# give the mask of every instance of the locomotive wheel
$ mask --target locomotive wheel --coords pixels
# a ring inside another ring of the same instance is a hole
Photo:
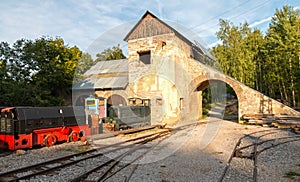
[[[47,147],[52,146],[57,142],[56,136],[52,134],[48,134],[44,139],[44,143]]]
[[[69,136],[68,141],[71,142],[78,141],[79,137],[79,133],[76,131],[72,131],[70,135]]]

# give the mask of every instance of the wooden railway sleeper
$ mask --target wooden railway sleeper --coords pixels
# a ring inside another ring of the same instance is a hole
[[[151,151],[149,150],[161,143],[163,141],[161,141],[159,142],[153,146],[138,146],[137,150],[141,149],[139,148],[147,149],[147,150],[134,159],[130,162],[129,162],[122,167],[116,171],[110,174],[110,175],[103,179],[104,176],[103,175],[96,180],[97,182],[104,181],[105,181],[110,178],[123,169],[129,166],[130,165],[131,165],[138,160],[144,156],[149,152]],[[129,176],[125,178],[125,181],[129,181],[129,180],[138,166],[138,164],[134,164],[133,170],[132,171],[129,175]],[[168,133],[161,133],[153,139],[158,138],[168,135]],[[148,139],[149,141],[154,140],[152,139]],[[119,162],[121,161],[116,161]]]
[[[46,163],[49,164],[58,162],[58,161],[66,159],[70,161],[66,163],[62,163],[62,165],[58,167],[62,167],[77,163],[85,159],[77,160],[72,159],[72,157],[77,156],[84,154],[87,154],[91,152],[95,152],[98,150],[96,149],[91,149],[91,150],[79,153],[74,155],[70,155],[63,157],[55,159],[40,163],[34,165],[21,168],[3,173],[0,174],[0,181],[8,178],[11,180],[9,181],[15,181],[23,179],[27,179],[37,174],[32,173],[34,174],[27,175],[20,177],[16,177],[15,174],[17,174],[20,172],[31,170],[33,171],[37,170],[34,168],[38,167],[39,168],[38,173],[41,174],[52,171],[58,168],[57,167],[48,167],[42,166]],[[143,137],[138,137],[138,138],[128,140],[128,141],[121,142],[113,145],[100,148],[100,150],[105,148],[119,145],[130,141],[134,141],[142,138]],[[124,148],[131,147],[142,142],[141,141],[133,144],[129,144],[128,146],[121,147]],[[95,157],[95,155],[89,156],[84,159]],[[144,137],[150,137],[155,135],[153,134],[145,136]],[[119,150],[119,148],[109,151],[111,152]],[[166,133],[168,132],[164,131],[160,133]],[[100,155],[104,155],[101,153],[97,154]]]
[[[148,138],[143,141],[140,141],[134,144],[130,144],[132,145],[136,145],[128,151],[122,154],[121,154],[113,159],[111,159],[108,161],[93,168],[81,175],[70,181],[73,182],[78,182],[87,177],[88,177],[88,175],[99,169],[100,169],[105,166],[109,165],[112,163],[113,163],[109,168],[109,169],[104,172],[100,177],[98,177],[97,181],[100,181],[105,178],[110,171],[119,163],[121,159],[137,150],[144,148],[148,148],[148,147],[143,145],[155,139],[168,134],[168,133],[166,130],[165,132],[161,132],[157,135],[149,136],[152,138]]]

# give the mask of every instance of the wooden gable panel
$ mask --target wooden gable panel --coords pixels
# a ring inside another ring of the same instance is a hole
[[[167,25],[161,21],[156,17],[150,13],[148,11],[143,17],[137,24],[129,33],[126,37],[125,39],[126,41],[136,39],[150,37],[157,35],[167,34],[170,33],[174,33],[174,31]]]
[[[202,54],[203,56],[204,54],[203,50],[188,39],[180,33],[170,26],[161,20],[151,13],[151,12],[147,11],[138,22],[125,37],[123,41],[127,41],[136,39],[149,37],[171,33],[173,33],[179,38],[186,43],[192,48],[194,52],[194,58],[198,60],[199,55],[195,55],[196,54],[200,54],[200,58]]]

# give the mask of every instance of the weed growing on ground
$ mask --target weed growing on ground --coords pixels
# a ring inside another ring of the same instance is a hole
[[[286,178],[293,179],[297,176],[300,176],[300,173],[295,172],[291,171],[289,172],[287,172],[284,177]]]

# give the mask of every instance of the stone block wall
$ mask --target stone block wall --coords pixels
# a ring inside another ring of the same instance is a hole
[[[191,98],[188,86],[192,79],[191,75],[188,71],[189,65],[188,61],[191,56],[191,47],[177,37],[173,32],[169,34],[161,35],[151,37],[132,40],[128,41],[129,65],[129,84],[127,90],[130,96],[135,97],[150,98],[152,101],[152,107],[153,123],[160,121],[171,123],[175,123],[183,119],[188,120],[195,120],[199,119],[200,108],[202,103],[198,102],[201,100],[196,92]],[[151,64],[147,65],[140,61],[138,52],[143,52],[146,51],[151,51]],[[161,102],[161,106],[155,105],[159,102]],[[157,117],[154,116],[161,116],[161,118]]]
[[[287,115],[292,115],[299,116],[300,113],[285,105],[271,98],[266,96],[259,92],[226,75],[219,71],[214,70],[214,69],[195,61],[190,61],[191,65],[193,65],[191,72],[193,79],[189,86],[190,92],[196,92],[201,84],[208,80],[212,80],[221,81],[227,84],[232,87],[236,94],[238,99],[238,114],[239,120],[243,115],[252,114],[258,114],[262,113],[264,114]],[[198,90],[199,93],[204,90]]]
[[[252,89],[212,67],[205,65],[193,59],[193,51],[189,45],[173,33],[168,33],[145,38],[140,38],[128,41],[128,73],[129,83],[125,89],[113,90],[97,90],[95,94],[99,97],[107,98],[114,94],[118,94],[127,101],[130,98],[146,98],[151,100],[151,112],[152,124],[163,122],[173,123],[199,120],[202,116],[202,92],[209,84],[217,81],[225,83],[232,87],[238,98],[238,114],[239,118],[245,114],[256,114],[261,113],[299,115],[299,113],[284,105],[272,99],[265,96],[261,93]],[[151,64],[145,64],[139,60],[139,52],[151,51]],[[226,94],[226,87],[223,93]]]

